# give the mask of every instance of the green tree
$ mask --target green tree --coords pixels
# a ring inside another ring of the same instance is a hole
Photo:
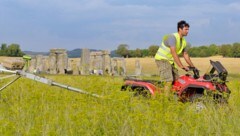
[[[232,47],[232,57],[238,57],[239,59],[240,55],[240,43],[234,43]]]
[[[232,46],[229,44],[223,44],[220,48],[220,55],[222,55],[224,57],[231,57],[232,55]]]
[[[219,52],[219,47],[214,44],[209,45],[211,46],[206,46],[192,47],[188,49],[188,52],[191,57],[207,57],[217,55]]]
[[[156,53],[159,47],[160,46],[154,45],[152,45],[148,48],[149,52],[149,56],[153,57],[153,55],[154,57]]]
[[[24,54],[21,50],[19,45],[17,44],[12,44],[8,46],[6,50],[7,56],[16,57],[20,57],[24,55]]]
[[[7,54],[7,44],[3,43],[4,44],[1,44],[0,56],[6,56]]]
[[[126,44],[120,44],[117,49],[116,52],[117,54],[124,57],[128,57],[129,53],[129,49],[128,51],[129,46]]]
[[[213,56],[218,55],[219,51],[219,47],[217,45],[213,44],[212,43],[209,47],[210,56]]]
[[[134,50],[128,50],[128,56],[129,58],[136,57],[136,51]]]
[[[188,54],[192,57],[198,57],[199,53],[198,55],[199,51],[198,47],[192,47],[188,49]]]
[[[211,55],[211,51],[209,51],[209,47],[207,46],[200,46],[199,49],[199,55],[197,56],[202,57],[207,57]]]
[[[149,56],[149,50],[147,49],[142,49],[141,51],[142,57],[146,57]]]
[[[142,56],[141,51],[138,47],[135,51],[135,57],[141,57]]]

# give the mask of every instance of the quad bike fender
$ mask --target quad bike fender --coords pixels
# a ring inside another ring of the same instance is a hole
[[[147,82],[143,80],[142,81],[140,80],[127,80],[123,83],[125,84],[123,85],[121,90],[125,90],[129,88],[130,89],[134,90],[135,89],[139,89],[143,91],[143,90],[147,90],[151,95],[153,95],[157,92],[160,92],[160,89],[153,84],[149,82]]]

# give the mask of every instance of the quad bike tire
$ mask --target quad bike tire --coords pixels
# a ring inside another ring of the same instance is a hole
[[[189,97],[189,101],[192,102],[193,105],[192,105],[197,112],[199,112],[206,108],[206,107],[204,103],[204,94],[195,93],[197,94],[193,94],[193,95]]]
[[[193,94],[193,95],[189,97],[189,101],[192,102],[196,102],[201,101],[204,95],[203,94],[195,93],[197,94]]]

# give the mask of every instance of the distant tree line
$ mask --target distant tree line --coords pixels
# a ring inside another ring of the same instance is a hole
[[[208,57],[213,56],[220,55],[224,57],[231,57],[240,58],[240,43],[232,43],[234,44],[229,44],[215,45],[217,44],[206,45],[194,47],[187,47],[188,52],[191,57]],[[128,58],[135,57],[154,57],[159,47],[159,45],[150,45],[147,49],[143,49],[137,48],[135,50],[131,50],[129,49],[129,45],[125,44],[120,44],[115,51],[115,53],[122,57]],[[8,45],[4,43],[2,43],[0,49],[0,56],[23,57],[21,56],[25,55],[21,50],[19,44],[12,44]]]
[[[187,47],[188,52],[191,57],[208,57],[213,56],[220,55],[224,57],[232,57],[239,58],[240,56],[240,43],[232,43],[234,44],[229,44],[215,45],[215,44],[199,46],[195,47]],[[129,46],[126,44],[120,44],[116,50],[115,53],[121,56],[126,58],[127,56],[128,58],[135,57],[154,57],[159,47],[158,45],[152,45],[147,49],[140,49],[138,48],[134,50],[129,50]]]
[[[126,44],[120,44],[116,50],[115,53],[121,56],[126,58],[127,57],[131,58],[132,57],[153,57],[157,51],[159,47],[158,45],[152,45],[148,47],[150,48],[146,49],[142,49],[138,48],[135,50],[129,50],[129,46]]]
[[[232,44],[225,44],[218,46],[214,44],[212,44],[208,46],[191,47],[189,48],[188,53],[191,55],[189,56],[196,57],[208,57],[213,56],[220,55],[224,57],[230,57],[239,58],[240,56],[240,43],[236,43]]]
[[[1,45],[0,52],[0,56],[4,56],[17,57],[21,57],[25,54],[21,51],[20,46],[21,45],[16,44],[12,44],[8,45],[4,43],[2,44]]]

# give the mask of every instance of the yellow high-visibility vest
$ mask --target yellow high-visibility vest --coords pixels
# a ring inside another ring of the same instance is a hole
[[[162,42],[155,56],[155,59],[158,60],[163,60],[161,59],[168,60],[172,65],[174,62],[174,60],[169,47],[167,47],[164,43],[164,42],[168,37],[170,35],[165,35],[163,38]],[[182,40],[182,46],[180,43],[180,37],[178,33],[173,33],[174,37],[175,35],[176,41],[176,52],[178,55],[182,53],[183,49],[186,47],[187,43],[185,39],[183,37]]]

